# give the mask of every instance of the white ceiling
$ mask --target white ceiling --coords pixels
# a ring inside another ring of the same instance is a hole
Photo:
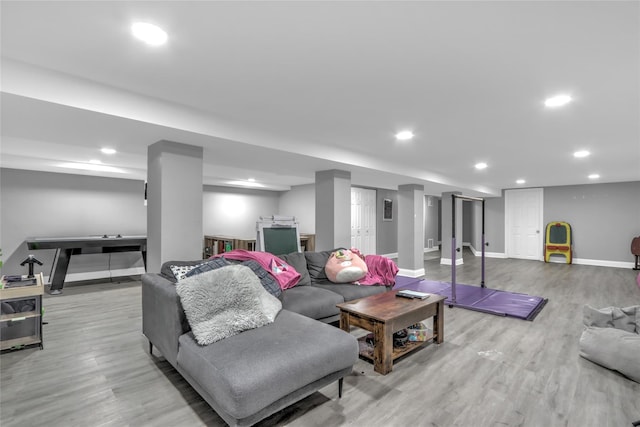
[[[402,184],[422,184],[429,195],[457,189],[471,195],[498,195],[502,188],[514,188],[519,177],[527,180],[525,187],[594,183],[586,176],[599,173],[599,182],[640,181],[640,3],[636,1],[497,2],[377,1],[290,2],[154,1],[69,2],[1,1],[2,99],[1,167],[145,179],[147,145],[163,139],[205,147],[204,184],[228,185],[227,181],[254,178],[268,189],[279,190],[314,182],[315,171],[331,169],[351,170],[353,185],[395,189]],[[168,44],[154,49],[132,38],[129,27],[136,19],[154,23],[168,31]],[[61,163],[84,163],[96,158],[118,171],[86,172],[59,167]],[[575,100],[563,109],[545,109],[543,99],[559,93],[569,93]],[[392,135],[407,128],[417,135],[411,142],[397,142]],[[574,159],[572,153],[581,148],[592,152],[586,159]],[[98,152],[105,145],[119,151],[111,157]],[[472,167],[481,160],[490,166],[481,172]]]

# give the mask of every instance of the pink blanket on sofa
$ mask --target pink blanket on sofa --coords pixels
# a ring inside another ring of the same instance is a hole
[[[218,255],[213,256],[212,258],[221,256],[229,259],[242,261],[253,260],[259,263],[265,270],[271,274],[278,283],[281,289],[287,289],[295,286],[298,282],[301,276],[295,269],[276,256],[267,252],[251,251],[240,249],[234,249],[234,250]]]
[[[366,276],[357,282],[359,285],[377,285],[381,284],[391,286],[395,284],[395,277],[399,270],[395,263],[391,260],[380,255],[365,255],[365,262],[368,268],[368,272]]]

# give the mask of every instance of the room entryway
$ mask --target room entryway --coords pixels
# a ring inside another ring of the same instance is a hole
[[[359,249],[364,254],[376,254],[376,190],[360,188],[351,188],[351,246]]]
[[[518,190],[505,190],[505,242],[506,254],[508,258],[514,258],[534,260],[542,260],[543,234],[543,188],[538,188]]]

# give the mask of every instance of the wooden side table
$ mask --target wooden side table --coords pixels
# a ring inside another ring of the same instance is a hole
[[[385,375],[392,371],[393,361],[400,357],[425,345],[432,341],[436,343],[442,343],[444,339],[444,302],[446,297],[433,294],[425,300],[401,298],[396,296],[397,291],[390,291],[336,305],[340,310],[340,328],[349,333],[351,325],[374,333],[374,345],[373,352],[361,351],[360,356],[373,362],[375,372]],[[425,342],[408,342],[404,348],[393,348],[393,333],[433,316],[433,335]]]
[[[0,290],[0,302],[2,306],[0,317],[0,350],[17,349],[36,344],[43,348],[42,327],[42,297],[44,292],[43,279],[43,274],[39,273],[34,276],[36,284],[27,286],[14,286],[8,287],[4,276],[0,279],[2,283]],[[23,276],[23,280],[27,280],[27,276]]]

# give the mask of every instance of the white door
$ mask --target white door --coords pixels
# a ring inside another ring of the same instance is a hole
[[[505,244],[507,257],[534,260],[542,260],[543,250],[543,188],[511,190],[505,190]]]
[[[351,246],[359,249],[363,255],[376,254],[376,191],[367,189],[357,188],[351,188]]]

